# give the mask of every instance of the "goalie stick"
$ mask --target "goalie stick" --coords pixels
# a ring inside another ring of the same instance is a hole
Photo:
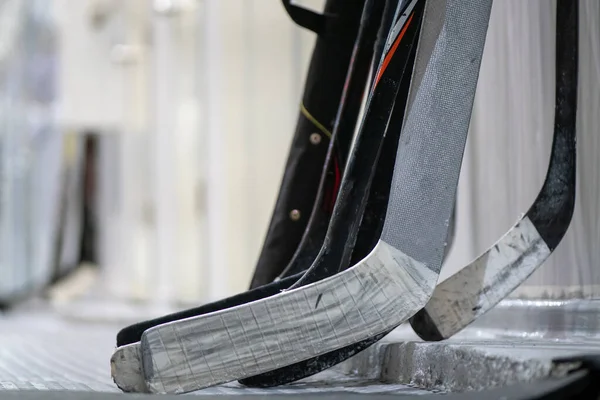
[[[557,4],[556,67],[556,90],[554,135],[548,170],[544,183],[534,203],[523,217],[502,237],[491,247],[474,261],[438,285],[426,306],[410,320],[412,328],[424,340],[441,340],[452,336],[489,310],[514,290],[542,264],[558,246],[570,225],[575,203],[576,175],[576,124],[578,77],[578,1],[559,0]]]
[[[445,8],[444,23],[420,87],[408,116],[398,149],[393,181],[393,188],[381,239],[369,256],[353,267],[321,281],[264,299],[206,315],[160,325],[146,330],[139,345],[113,357],[114,362],[131,362],[128,371],[138,368],[143,375],[146,387],[151,392],[185,392],[257,374],[314,357],[371,337],[397,326],[425,305],[435,286],[443,255],[448,220],[451,215],[478,74],[489,18],[491,0],[437,0],[428,3]]]
[[[402,87],[397,96],[381,155],[377,167],[376,174],[371,185],[371,190],[355,246],[350,266],[358,262],[372,251],[381,235],[383,229],[391,187],[393,169],[396,161],[395,154],[404,116],[410,109],[435,44],[435,39],[439,34],[443,15],[435,16],[430,14],[430,21],[434,22],[426,24],[420,32],[420,39],[417,43],[419,56],[415,63],[416,48],[412,49],[408,63],[415,66],[412,76],[407,73],[403,78]],[[331,367],[362,351],[382,338],[390,332],[385,332],[371,338],[314,358],[314,359],[262,374],[258,377],[251,377],[239,381],[245,385],[257,387],[269,387],[279,385],[284,379],[289,381],[290,377],[301,379]],[[453,225],[450,221],[447,237],[452,235]],[[312,281],[326,277],[315,274]],[[445,249],[446,253],[451,241],[447,240]],[[347,267],[341,264],[340,268]]]

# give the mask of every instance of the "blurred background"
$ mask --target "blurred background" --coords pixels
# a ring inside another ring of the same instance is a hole
[[[246,289],[274,203],[293,131],[314,36],[293,24],[278,1],[250,0],[213,1],[89,0],[1,0],[0,23],[2,182],[0,297],[7,300],[39,288],[83,263],[97,275],[93,290],[104,297],[164,304],[205,302]],[[319,8],[321,1],[305,1],[305,5]]]
[[[9,305],[30,298],[44,298],[63,310],[83,316],[139,319],[173,309],[204,303],[246,290],[269,223],[295,126],[308,63],[315,37],[289,20],[280,0],[0,0],[0,304]],[[494,243],[530,207],[545,177],[553,131],[555,0],[496,0],[494,5],[458,194],[456,232],[452,250],[442,272],[442,280]],[[569,233],[554,255],[512,296],[524,298],[549,299],[600,298],[600,34],[600,3],[595,0],[581,0],[580,69],[577,208]],[[324,0],[297,0],[298,4],[320,11]]]

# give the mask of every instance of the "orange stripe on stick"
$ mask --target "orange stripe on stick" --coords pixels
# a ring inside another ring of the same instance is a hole
[[[410,15],[410,16],[394,43],[389,52],[388,52],[378,73],[375,82],[376,87],[382,75],[385,71],[393,56],[406,31],[412,20],[414,13]]]

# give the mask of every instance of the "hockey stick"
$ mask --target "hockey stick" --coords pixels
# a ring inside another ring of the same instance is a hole
[[[364,258],[372,251],[381,235],[387,207],[396,155],[406,104],[411,83],[412,74],[407,72],[403,75],[388,126],[374,176],[373,176],[368,200],[358,233],[350,265],[340,265],[340,270],[355,264]],[[363,342],[295,364],[256,376],[243,379],[239,382],[253,387],[269,387],[304,378],[328,368],[358,353],[383,336],[378,335],[373,341]],[[387,1],[383,22],[380,28],[380,39],[376,51],[376,59],[380,59],[383,53],[387,35],[392,27],[395,7],[391,7],[396,1]],[[408,67],[413,66],[416,53],[417,40],[415,36],[406,62]],[[422,30],[421,35],[430,33]],[[314,275],[313,279],[320,277]]]
[[[452,336],[489,310],[514,290],[546,260],[558,245],[569,227],[575,204],[576,172],[576,127],[578,72],[578,1],[559,0],[557,6],[556,73],[556,91],[554,136],[548,170],[544,183],[535,201],[526,214],[502,237],[491,247],[471,263],[438,285],[426,306],[410,320],[411,326],[418,335],[425,340],[441,340]]]
[[[373,51],[373,43],[377,30],[381,13],[382,2],[370,0],[371,4],[367,10],[366,6],[352,58],[353,62],[348,73],[342,101],[335,124],[332,141],[338,143],[335,139],[339,134],[340,141],[351,135],[354,128],[353,120],[358,108],[358,98],[364,90],[365,80]],[[117,334],[117,346],[125,346],[140,341],[143,332],[147,329],[157,325],[181,319],[216,311],[259,299],[276,294],[287,288],[301,276],[300,273],[277,282],[242,293],[233,297],[199,307],[168,315],[151,320],[138,323],[123,329]],[[291,265],[302,271],[306,267],[301,267],[302,263],[311,262],[314,255],[310,259],[311,247],[315,246],[314,236],[308,235],[307,231],[303,240],[308,240],[305,245],[301,244],[299,249]],[[322,191],[319,191],[317,203],[321,201]],[[289,377],[281,383],[293,380]],[[311,226],[312,222],[309,222],[309,231]]]
[[[327,174],[327,190],[331,198],[336,192],[335,174],[341,174],[342,162],[347,156],[352,133],[343,132],[336,140],[332,137],[331,130],[342,94],[363,7],[365,0],[327,0],[323,14],[302,14],[302,7],[285,8],[297,23],[296,15],[305,15],[300,21],[309,22],[317,19],[322,29],[317,31],[317,37],[307,75],[295,133],[290,148],[277,198],[261,251],[256,264],[250,286],[254,288],[270,282],[279,275],[292,258],[307,235],[315,242],[322,242],[331,213],[331,208],[321,209],[323,201],[319,199],[319,193],[324,190],[321,176]],[[369,68],[369,60],[358,59],[357,69]],[[333,162],[329,160],[333,144],[338,148]],[[314,258],[319,248],[306,250]],[[312,219],[309,225],[309,215],[315,214],[314,209],[320,210]],[[356,101],[360,105],[360,98],[350,97],[349,101]],[[347,121],[350,126],[356,123],[356,116],[353,121]],[[343,137],[350,134],[350,138]]]
[[[338,165],[345,165],[361,104],[362,97],[366,90],[366,83],[373,57],[375,41],[378,26],[382,15],[384,2],[379,1],[367,0],[364,9],[344,88],[335,121],[331,141],[333,145],[329,152],[334,151],[333,146],[337,147],[337,156],[334,162]],[[277,280],[290,276],[305,272],[315,260],[324,242],[333,209],[341,182],[340,169],[335,171],[338,175],[333,190],[325,201],[329,204],[328,217],[322,216],[326,211],[323,207],[325,174],[321,178],[321,186],[306,230],[296,252],[286,267],[280,274]],[[333,168],[329,153],[325,164]],[[374,66],[378,65],[377,59]],[[302,276],[298,275],[295,280]]]
[[[492,0],[449,0],[429,2],[434,6],[446,7],[444,24],[400,140],[394,174],[392,193],[381,239],[368,257],[353,267],[324,280],[268,298],[206,315],[157,326],[145,331],[138,349],[131,347],[129,356],[122,351],[113,361],[137,366],[143,375],[147,389],[152,392],[184,392],[260,373],[311,358],[371,337],[397,326],[425,305],[434,288],[442,259],[447,228],[446,221],[451,214],[485,37]]]

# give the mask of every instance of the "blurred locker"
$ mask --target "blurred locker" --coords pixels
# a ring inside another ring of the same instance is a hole
[[[55,16],[52,2],[41,0],[22,1],[6,0],[0,7],[0,135],[1,200],[0,205],[0,302],[8,303],[44,286],[53,277],[56,258],[56,244],[58,232],[63,138],[55,119],[57,51]]]

